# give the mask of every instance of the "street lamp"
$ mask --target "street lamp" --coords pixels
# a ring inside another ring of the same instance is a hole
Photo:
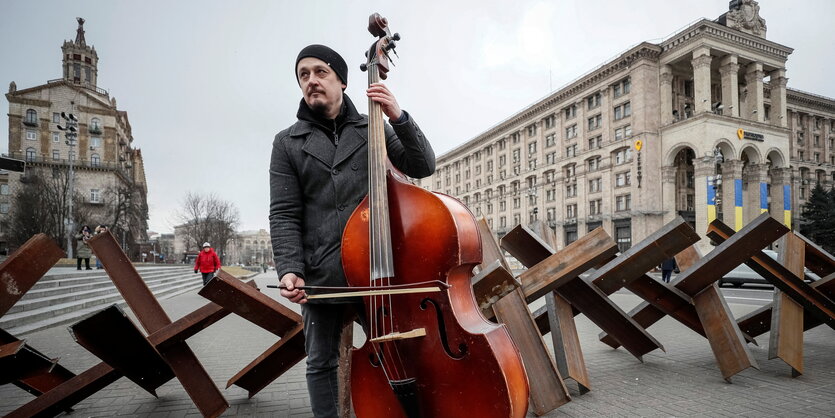
[[[78,122],[77,118],[71,113],[67,114],[61,111],[61,116],[65,121],[65,126],[58,125],[57,128],[62,131],[65,131],[66,143],[69,147],[69,152],[68,156],[69,164],[68,189],[67,196],[68,207],[67,224],[67,251],[69,258],[73,258],[72,240],[74,227],[73,222],[72,207],[72,203],[74,191],[74,178],[73,165],[74,149],[78,134],[77,130]]]

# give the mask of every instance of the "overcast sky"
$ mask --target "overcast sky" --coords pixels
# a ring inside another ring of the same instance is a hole
[[[0,5],[0,82],[4,93],[11,80],[22,90],[61,77],[61,43],[75,38],[76,16],[85,18],[86,42],[95,46],[99,56],[98,84],[118,99],[118,109],[128,111],[136,147],[142,149],[149,191],[150,229],[159,232],[172,231],[183,196],[189,191],[217,194],[237,205],[241,215],[240,229],[268,228],[268,167],[273,135],[293,123],[301,94],[292,71],[298,50],[311,43],[327,44],[343,55],[349,66],[348,93],[363,114],[368,105],[364,95],[366,76],[357,69],[373,39],[366,29],[369,14],[376,11],[388,18],[392,30],[401,33],[396,64],[387,83],[403,108],[410,111],[440,155],[465,142],[556,89],[642,41],[657,42],[703,17],[714,19],[727,10],[728,0],[681,1],[669,0],[637,1],[351,1],[59,1],[4,0]],[[767,21],[768,39],[795,49],[787,64],[789,87],[835,98],[835,30],[830,22],[835,12],[835,1],[760,1],[761,15]],[[8,132],[8,118],[0,118],[0,132]],[[7,153],[8,143],[2,140],[0,150]]]

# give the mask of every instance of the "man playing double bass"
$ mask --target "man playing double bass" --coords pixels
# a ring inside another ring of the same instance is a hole
[[[282,285],[281,295],[292,302],[301,304],[306,342],[307,364],[306,378],[313,412],[316,417],[336,417],[338,402],[337,366],[339,341],[344,317],[363,310],[357,306],[358,298],[307,301],[305,292],[299,286],[347,286],[341,262],[341,236],[349,217],[368,192],[367,116],[360,114],[344,91],[347,86],[347,65],[339,54],[324,45],[310,45],[301,50],[296,61],[295,74],[303,96],[297,112],[297,122],[276,135],[273,144],[270,168],[270,229],[277,275]],[[393,94],[381,83],[370,85],[366,92],[369,98],[380,105],[391,124],[385,126],[387,153],[393,165],[410,177],[421,178],[431,175],[435,168],[435,157],[431,146],[411,116],[400,108]]]

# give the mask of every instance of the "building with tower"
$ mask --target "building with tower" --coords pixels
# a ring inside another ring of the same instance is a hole
[[[560,248],[599,226],[605,228],[624,250],[680,215],[703,234],[708,223],[717,217],[738,230],[764,211],[793,228],[815,182],[830,187],[835,179],[835,100],[788,88],[787,60],[794,49],[766,38],[766,23],[755,0],[732,0],[728,11],[715,20],[702,19],[659,43],[642,42],[438,158],[436,173],[420,182],[420,186],[457,197],[501,235],[518,224],[543,219],[555,230]]]
[[[14,200],[21,192],[41,193],[42,198],[37,201],[50,206],[50,214],[58,219],[42,219],[39,226],[65,246],[67,240],[66,213],[70,166],[72,166],[74,196],[72,218],[76,226],[106,224],[130,253],[135,243],[147,241],[147,186],[141,150],[135,147],[127,112],[119,109],[115,98],[97,84],[99,59],[96,49],[85,40],[84,19],[78,18],[78,27],[74,41],[65,41],[61,47],[62,56],[61,77],[33,87],[21,89],[12,81],[6,95],[9,105],[8,157],[25,160],[27,165],[26,174],[0,173],[0,244],[3,248],[19,244],[20,237],[14,237],[14,219],[21,214],[15,210]],[[78,121],[78,133],[76,143],[69,143],[60,128],[66,125],[61,113],[74,115]]]

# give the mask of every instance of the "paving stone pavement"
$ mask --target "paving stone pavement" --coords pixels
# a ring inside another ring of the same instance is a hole
[[[664,346],[667,352],[655,351],[645,356],[643,364],[622,349],[613,350],[596,339],[600,330],[583,316],[577,316],[577,326],[592,385],[592,391],[580,396],[575,382],[567,381],[573,400],[545,417],[630,416],[708,416],[725,417],[798,416],[835,417],[835,330],[822,326],[805,333],[805,375],[791,379],[789,367],[779,360],[768,360],[768,334],[758,337],[759,346],[750,346],[760,369],[748,369],[733,377],[731,385],[722,379],[707,341],[675,321],[667,318],[648,329]],[[311,417],[302,361],[251,399],[244,390],[234,386],[224,389],[228,379],[276,341],[273,335],[234,315],[230,315],[190,339],[188,343],[230,404],[224,416]],[[127,379],[123,378],[76,405],[73,413],[67,416],[88,417],[120,416],[165,417],[200,416],[176,378],[157,389],[158,398],[154,398]],[[78,374],[100,361],[74,342],[64,325],[27,335],[26,341],[49,356],[61,358],[61,364]],[[173,321],[208,302],[194,292],[160,302]],[[12,385],[0,386],[0,415],[4,415],[31,400],[32,396]],[[639,303],[638,297],[618,292],[611,298],[626,311]],[[275,282],[274,272],[255,276],[263,292],[278,300],[277,289],[266,289],[266,284]],[[737,318],[757,307],[752,305],[729,304]]]

